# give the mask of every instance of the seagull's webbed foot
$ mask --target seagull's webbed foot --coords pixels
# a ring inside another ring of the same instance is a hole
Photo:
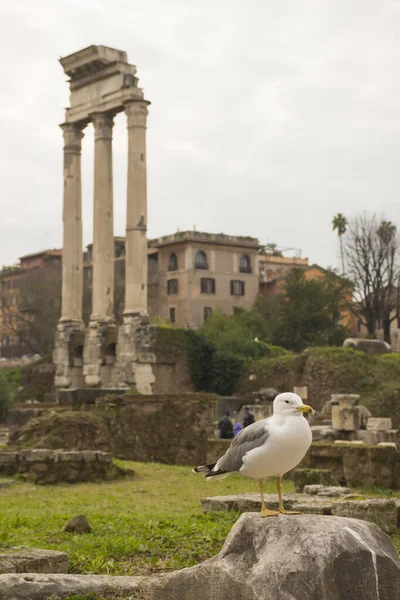
[[[279,511],[273,510],[271,510],[265,507],[261,511],[261,517],[267,517],[276,516],[280,514]]]
[[[295,511],[287,510],[283,508],[280,508],[278,511],[279,515],[280,514],[294,515],[301,514],[299,511]]]

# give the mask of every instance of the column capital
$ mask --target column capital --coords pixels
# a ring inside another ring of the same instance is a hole
[[[135,101],[129,103],[125,105],[125,112],[127,116],[127,128],[136,127],[146,128],[146,120],[148,113],[147,106],[151,103],[147,101]]]
[[[83,129],[86,126],[79,123],[67,123],[60,124],[60,128],[63,130],[64,140],[64,153],[80,154],[81,150],[81,141],[84,136]]]
[[[107,113],[98,112],[91,115],[91,119],[94,127],[95,136],[95,140],[100,139],[112,139],[112,132],[114,121],[114,115]]]

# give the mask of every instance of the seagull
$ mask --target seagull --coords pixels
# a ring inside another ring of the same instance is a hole
[[[309,406],[304,404],[299,396],[294,393],[286,392],[278,395],[273,402],[273,416],[256,422],[243,429],[233,440],[229,448],[223,456],[214,464],[198,466],[192,471],[196,473],[205,473],[204,477],[210,479],[222,479],[235,472],[250,478],[258,480],[261,498],[261,517],[267,517],[282,514],[299,514],[298,512],[286,510],[283,505],[281,482],[282,476],[300,463],[312,443],[312,434],[308,421],[304,418],[303,413],[309,414],[316,412]],[[264,501],[264,479],[272,476],[276,476],[279,507],[277,511],[266,508]]]

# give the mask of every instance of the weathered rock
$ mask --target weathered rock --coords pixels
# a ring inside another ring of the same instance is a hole
[[[311,484],[316,484],[332,486],[338,486],[339,484],[337,480],[334,476],[330,470],[324,469],[311,469],[297,468],[293,473],[293,479],[296,491],[297,492],[303,492],[304,486]]]
[[[69,561],[67,553],[57,551],[31,548],[13,549],[12,551],[0,554],[0,573],[68,573],[69,569]]]
[[[376,525],[353,519],[313,516],[281,516],[263,519],[257,514],[243,514],[229,534],[221,551],[214,557],[196,566],[175,572],[150,582],[147,596],[152,600],[252,600],[355,600],[393,600],[400,597],[400,561],[390,540]]]
[[[202,498],[201,502],[204,512],[212,512],[227,511],[231,510],[244,512],[261,511],[260,494],[258,493],[242,494]],[[288,495],[284,495],[284,505],[286,509],[293,510],[309,514],[331,514],[331,501],[327,499],[301,494],[292,494]],[[278,509],[278,498],[276,494],[265,494],[264,498],[267,507],[274,510]]]
[[[316,485],[308,485],[304,486],[304,494],[314,495],[328,497],[341,497],[346,495],[350,493],[350,489],[345,487],[339,486],[327,486],[315,484]]]
[[[70,519],[64,527],[62,531],[81,534],[86,533],[91,533],[91,527],[87,518],[85,514],[79,514]]]
[[[0,600],[34,600],[60,599],[75,595],[84,595],[91,594],[111,597],[115,595],[132,594],[136,597],[147,586],[147,579],[140,577],[93,575],[64,575],[60,574],[46,575],[29,574],[20,575],[10,574],[0,575]]]
[[[341,500],[333,503],[332,510],[332,515],[343,517],[348,517],[356,519],[360,519],[374,523],[387,533],[391,533],[397,528],[397,508],[396,503],[392,500],[370,498],[363,500]]]

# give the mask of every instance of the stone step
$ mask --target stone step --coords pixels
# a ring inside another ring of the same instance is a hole
[[[259,511],[261,506],[259,493],[242,494],[202,498],[201,502],[204,512],[211,512],[235,510],[235,511],[248,512]],[[322,498],[318,496],[312,496],[305,494],[292,494],[283,496],[285,509],[296,510],[300,512],[310,514],[331,514],[332,501],[328,498]],[[278,508],[278,499],[276,494],[264,494],[265,503],[268,508],[275,510]]]
[[[315,495],[311,496],[307,494],[291,494],[283,496],[285,509],[294,510],[304,514],[315,514],[340,516],[359,519],[375,523],[386,533],[392,533],[400,524],[400,498],[392,499],[382,499],[371,497],[336,498]],[[204,512],[232,511],[246,512],[261,511],[260,493],[242,494],[202,498],[201,502]],[[266,507],[275,511],[278,507],[278,499],[276,494],[264,494]]]

